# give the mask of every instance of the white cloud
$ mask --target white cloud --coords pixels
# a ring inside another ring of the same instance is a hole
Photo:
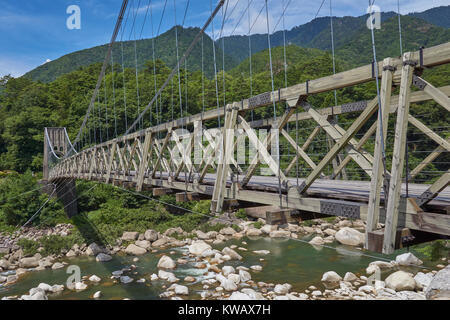
[[[42,64],[45,64],[52,61],[51,59],[46,59],[46,61]]]

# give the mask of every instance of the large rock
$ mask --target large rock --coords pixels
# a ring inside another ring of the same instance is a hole
[[[147,250],[149,250],[151,248],[151,244],[150,241],[146,240],[138,240],[134,243],[138,246]]]
[[[416,287],[416,283],[414,279],[411,274],[403,271],[398,271],[396,272],[395,272],[390,275],[385,279],[386,287],[392,289],[396,291],[413,291]]]
[[[202,253],[206,250],[211,249],[213,248],[208,244],[201,240],[197,240],[199,241],[193,241],[191,245],[188,248],[188,249],[190,253],[198,256],[203,254]]]
[[[147,251],[143,248],[139,247],[134,244],[130,244],[125,250],[126,253],[130,255],[142,255],[146,253]]]
[[[10,268],[10,264],[8,260],[4,259],[0,259],[0,268],[4,269],[5,270],[9,269]]]
[[[175,285],[174,289],[175,293],[175,294],[180,295],[187,295],[189,294],[189,290],[188,287],[181,285]]]
[[[19,264],[21,268],[31,268],[38,267],[39,265],[39,259],[36,257],[27,257],[21,259]]]
[[[358,278],[355,274],[351,272],[347,272],[344,276],[344,281],[351,282],[352,282],[358,279]]]
[[[165,246],[168,242],[168,239],[164,237],[162,238],[161,238],[153,242],[152,245],[154,247],[161,247]]]
[[[230,248],[229,247],[225,247],[224,249],[223,247],[222,253],[231,257],[231,259],[236,260],[242,260],[242,256],[240,256],[237,252]]]
[[[176,264],[173,260],[173,259],[165,255],[163,255],[160,259],[157,265],[158,268],[171,269],[172,269],[176,268]]]
[[[292,287],[290,284],[284,283],[286,284],[277,284],[274,288],[274,292],[278,295],[284,295],[288,293]]]
[[[365,235],[362,233],[354,229],[347,227],[345,227],[336,232],[335,236],[336,240],[342,244],[348,245],[355,246],[363,245],[365,241]]]
[[[253,228],[251,228],[247,230],[246,233],[247,236],[260,236],[262,235],[262,231],[259,229]]]
[[[242,282],[246,282],[250,280],[251,280],[251,277],[250,273],[244,270],[239,270],[240,281]]]
[[[402,265],[406,265],[404,266],[411,265],[422,265],[423,263],[422,261],[412,254],[413,253],[408,252],[397,256],[396,259],[397,264]]]
[[[417,287],[420,289],[426,289],[430,284],[433,278],[433,274],[431,273],[425,273],[419,272],[415,275],[414,279],[416,282]]]
[[[323,274],[321,281],[324,282],[333,283],[337,283],[342,280],[342,277],[337,274],[336,272],[332,271],[328,271]]]
[[[99,262],[107,262],[111,260],[113,258],[109,255],[104,253],[99,253],[96,257],[96,261]]]
[[[270,232],[269,236],[272,238],[285,238],[290,237],[290,233],[289,231],[281,230],[278,230]]]
[[[89,245],[86,250],[86,255],[91,256],[96,256],[100,253],[104,251],[103,249],[94,242]]]
[[[234,267],[230,266],[224,266],[222,269],[222,274],[226,277],[230,274],[234,273],[235,271]]]
[[[124,232],[121,238],[122,240],[127,241],[132,241],[137,240],[139,236],[139,232]]]
[[[229,298],[227,299],[230,300],[255,300],[248,295],[244,293],[237,291],[238,292],[233,292]]]
[[[426,299],[433,300],[450,300],[450,265],[447,265],[447,267],[439,271],[433,278],[427,288],[425,292]]]
[[[158,240],[158,232],[154,230],[150,229],[145,231],[144,236],[145,240],[147,240],[151,242]]]
[[[227,227],[222,229],[218,232],[223,235],[228,235],[230,236],[235,234],[236,232],[233,228],[229,227]]]
[[[310,244],[315,245],[319,245],[319,246],[324,244],[324,239],[319,236],[314,237],[312,240],[309,241]]]

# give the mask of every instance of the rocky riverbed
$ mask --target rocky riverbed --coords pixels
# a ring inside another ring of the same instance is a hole
[[[262,299],[277,300],[370,299],[438,299],[450,297],[448,281],[450,270],[448,257],[442,257],[438,264],[427,266],[412,253],[405,253],[385,259],[365,256],[361,247],[364,242],[364,222],[338,218],[332,223],[318,219],[308,226],[289,224],[281,226],[263,225],[260,229],[254,227],[254,222],[244,221],[237,222],[237,227],[226,227],[218,231],[203,232],[198,230],[188,233],[179,228],[171,228],[162,233],[151,230],[141,233],[130,231],[124,233],[114,246],[102,246],[95,243],[75,245],[68,251],[57,255],[42,257],[39,252],[33,256],[25,256],[22,249],[17,245],[17,240],[23,237],[34,240],[45,235],[53,234],[66,235],[70,233],[73,225],[61,225],[45,230],[29,229],[12,237],[0,237],[3,256],[0,260],[0,295],[5,299],[39,300],[72,298],[89,299],[114,298],[149,299]],[[75,264],[83,271],[80,281],[67,283],[66,267]],[[44,274],[48,284],[38,278],[40,273]],[[30,287],[24,288],[22,283],[29,283]]]

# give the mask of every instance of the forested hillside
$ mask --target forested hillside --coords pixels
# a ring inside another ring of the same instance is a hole
[[[80,67],[87,66],[94,63],[103,62],[107,51],[108,45],[103,45],[71,53],[60,58],[42,65],[26,74],[25,77],[44,82],[54,81],[57,77],[75,70]],[[116,63],[122,64],[122,59],[125,68],[135,68],[137,64],[138,70],[142,70],[147,60],[152,59],[152,39],[143,39],[141,40],[119,41],[114,44],[112,60]],[[155,58],[161,60],[171,68],[175,67],[177,62],[176,55],[175,27],[154,39]],[[206,33],[203,37],[203,46],[204,72],[209,77],[213,76],[214,72],[213,61],[213,45],[212,40]],[[200,30],[199,28],[183,28],[179,26],[177,28],[179,44],[179,58],[184,53]],[[194,48],[187,60],[187,69],[196,71],[202,70],[202,40],[200,40]],[[227,54],[225,57],[225,68],[228,69],[237,65],[236,61]],[[216,47],[216,53],[218,68],[222,70],[222,52],[220,48]]]
[[[402,17],[405,49],[416,49],[420,46],[426,46],[449,40],[448,31],[450,11],[450,6],[445,6],[407,15]],[[34,80],[46,82],[54,81],[58,76],[75,70],[80,67],[103,61],[108,45],[103,45],[71,53],[60,58],[40,66],[24,75]],[[348,48],[357,45],[359,51],[362,45],[371,45],[366,41],[371,34],[366,27],[367,15],[356,17],[334,17],[333,22],[335,47],[342,50],[338,53],[344,58],[355,59],[355,52],[349,52]],[[301,47],[314,48],[325,50],[331,50],[330,17],[319,17],[307,23],[295,27],[285,32],[287,44],[294,44]],[[122,41],[117,41],[113,48],[113,60],[117,63],[122,63],[122,56],[124,66],[129,68],[137,66],[140,71],[144,67],[145,61],[152,58],[152,39],[132,40]],[[249,37],[241,35],[221,38],[216,41],[217,70],[222,70],[222,45],[224,45],[225,59],[225,70],[232,69],[249,56]],[[386,36],[393,40],[398,34],[397,16],[395,12],[386,12],[381,14],[382,29],[375,32],[378,40],[381,45],[377,52],[381,58],[392,54],[396,41],[385,42]],[[155,38],[154,42],[156,58],[161,60],[171,68],[175,67],[176,61],[175,30],[173,28]],[[214,75],[212,41],[208,35],[204,35],[203,42],[204,72],[210,78]],[[178,26],[180,55],[185,51],[199,30],[198,28],[183,28]],[[187,62],[187,69],[193,71],[198,71],[202,69],[202,58],[201,41],[195,47]],[[251,54],[257,53],[268,48],[267,34],[252,34],[251,39]],[[279,31],[271,34],[271,43],[274,48],[283,45],[283,32]],[[360,57],[356,57],[358,63],[367,63]],[[398,54],[398,50],[393,53]]]

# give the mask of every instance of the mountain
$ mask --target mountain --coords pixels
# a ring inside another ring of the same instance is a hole
[[[102,45],[68,54],[38,67],[24,75],[36,81],[49,82],[64,74],[68,73],[81,67],[89,65],[94,63],[103,62],[107,51],[108,45]],[[135,68],[137,62],[138,70],[142,70],[146,62],[152,59],[152,39],[141,39],[143,40],[116,42],[113,47],[113,53],[112,58],[115,64],[122,64],[122,46],[123,48],[123,63],[125,68]],[[155,38],[155,59],[161,59],[168,67],[172,68],[176,66],[176,55],[175,26],[173,28]],[[183,28],[178,26],[179,57],[181,57],[200,30],[199,28]],[[213,55],[213,43],[211,38],[205,34],[203,38],[204,55],[204,72],[209,77],[214,76]],[[187,69],[194,71],[198,71],[202,69],[201,65],[202,53],[202,41],[200,40],[195,46],[187,60]],[[225,68],[229,69],[238,64],[231,56],[225,55]],[[222,53],[221,49],[216,47],[217,70],[222,70]],[[136,46],[136,60],[135,57],[135,44]]]
[[[408,15],[420,18],[432,24],[446,28],[450,28],[450,5],[446,6],[443,6],[432,8],[423,12],[417,13],[411,13]]]
[[[404,44],[407,48],[417,49],[416,44],[426,45],[431,43],[436,44],[436,40],[443,42],[450,40],[440,35],[446,34],[449,23],[450,6],[435,8],[419,13],[413,13],[409,15],[401,16]],[[331,26],[329,17],[321,17],[304,24],[285,31],[286,43],[304,47],[331,50]],[[333,17],[333,29],[335,49],[348,48],[349,44],[357,42],[361,35],[364,39],[370,33],[366,26],[368,14],[357,17],[346,16],[342,17]],[[231,36],[223,39],[225,53],[230,55],[239,62],[249,57],[249,36]],[[384,35],[390,34],[397,37],[398,43],[398,25],[397,12],[382,12],[381,17],[381,30],[376,30],[375,34],[380,32]],[[268,48],[267,34],[255,34],[250,36],[252,54]],[[270,38],[272,47],[283,46],[283,31],[277,31]],[[222,38],[216,42],[222,49]],[[418,39],[414,39],[413,32],[418,32]],[[382,49],[381,56],[386,56]],[[438,35],[438,39],[432,38]],[[389,50],[385,53],[393,51]]]
[[[449,41],[448,34],[450,6],[444,6],[417,13],[413,13],[401,17],[405,50],[415,50],[422,45],[427,46]],[[334,40],[336,52],[353,65],[367,63],[369,58],[368,49],[372,44],[366,40],[371,35],[366,26],[367,14],[359,17],[333,17]],[[279,31],[270,36],[272,48],[283,45],[285,36],[287,45],[294,44],[300,47],[331,50],[330,17],[320,17],[302,25],[297,26],[285,32]],[[108,45],[102,45],[69,54],[40,66],[24,75],[31,79],[46,82],[52,81],[58,77],[84,66],[103,61]],[[238,35],[216,39],[216,52],[217,70],[222,70],[222,54],[225,58],[225,70],[230,70],[249,57],[249,37]],[[122,46],[123,48],[123,61],[126,68],[134,68],[137,62],[138,69],[142,70],[146,62],[152,59],[152,39],[117,42],[113,48],[113,61],[117,64],[122,64]],[[382,29],[374,31],[377,37],[377,57],[382,57],[399,54],[398,43],[398,21],[396,12],[385,12],[381,14]],[[170,69],[176,66],[175,27],[155,38],[155,57],[162,60]],[[208,35],[204,35],[203,43],[204,47],[204,71],[207,77],[211,78],[214,74],[212,40]],[[179,57],[185,51],[199,30],[199,28],[186,28],[178,27],[179,51]],[[187,60],[187,68],[191,71],[198,71],[202,69],[201,55],[201,41],[194,48],[190,56]],[[268,48],[267,34],[254,34],[250,36],[251,54],[260,52]],[[135,60],[135,44],[137,58]]]
[[[412,16],[404,16],[402,19],[402,34],[403,52],[418,50],[421,46],[429,47],[450,41],[450,30],[430,24],[423,20]],[[353,34],[348,40],[336,47],[336,55],[346,61],[351,61],[355,66],[358,65],[370,63],[373,58],[371,34],[367,28],[362,27]],[[377,61],[387,57],[395,57],[400,55],[398,27],[398,22],[396,16],[382,23],[382,29],[374,31],[377,56]]]

